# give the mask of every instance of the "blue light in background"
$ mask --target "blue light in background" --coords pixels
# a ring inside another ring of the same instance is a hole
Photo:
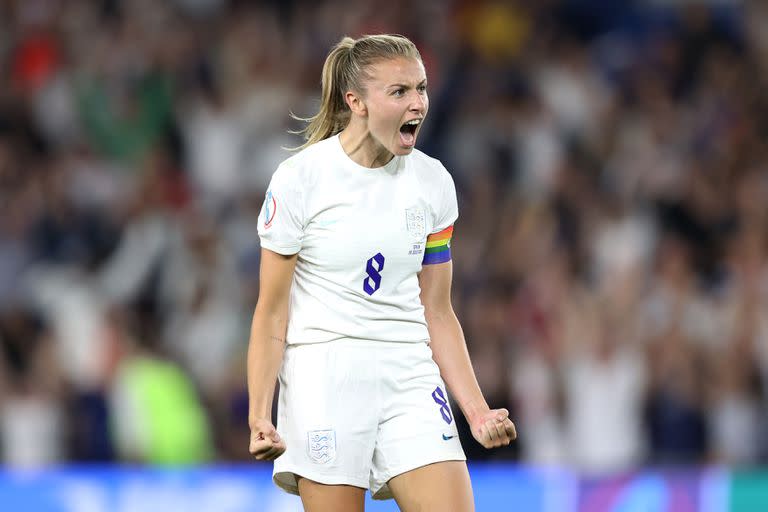
[[[29,512],[168,512],[174,511],[259,512],[298,512],[302,510],[299,498],[280,491],[271,483],[271,468],[265,464],[236,466],[178,469],[154,469],[133,467],[81,466],[56,468],[37,472],[0,471],[0,510],[22,510]],[[727,471],[690,470],[670,472],[650,471],[604,479],[584,479],[569,470],[536,468],[506,464],[475,464],[470,465],[477,511],[521,510],[532,512],[722,512],[727,511],[726,491],[731,474]],[[366,510],[372,512],[394,512],[398,510],[394,501],[374,501],[367,495]]]

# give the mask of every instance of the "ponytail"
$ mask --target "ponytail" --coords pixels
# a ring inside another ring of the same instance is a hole
[[[367,77],[364,69],[378,60],[386,58],[405,57],[421,59],[420,55],[414,44],[405,37],[397,35],[373,35],[362,37],[356,40],[350,37],[345,37],[332,48],[325,61],[322,72],[321,104],[318,113],[309,118],[293,117],[308,124],[303,129],[293,133],[302,135],[306,142],[296,149],[301,150],[315,143],[328,138],[342,131],[349,123],[351,112],[345,100],[346,91],[354,90],[359,93],[364,90],[362,79]]]

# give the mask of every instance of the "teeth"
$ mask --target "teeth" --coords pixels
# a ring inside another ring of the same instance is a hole
[[[419,124],[420,122],[420,120],[418,119],[414,119],[404,124],[415,126]]]

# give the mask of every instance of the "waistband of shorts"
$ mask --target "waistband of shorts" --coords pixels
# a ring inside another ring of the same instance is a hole
[[[419,347],[429,345],[430,340],[409,341],[383,340],[372,340],[356,338],[339,338],[329,341],[302,343],[298,342],[288,343],[285,349],[291,349],[313,347],[343,347],[341,346],[380,348],[395,349],[413,347]]]

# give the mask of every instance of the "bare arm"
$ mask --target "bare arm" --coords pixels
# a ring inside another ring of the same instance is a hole
[[[259,296],[253,318],[247,358],[247,371],[249,402],[249,426],[251,430],[250,451],[258,460],[272,460],[282,454],[286,448],[273,425],[271,419],[272,404],[275,386],[284,353],[290,291],[297,255],[284,256],[262,248],[261,259]]]
[[[515,427],[508,417],[508,411],[504,409],[490,409],[483,396],[472,367],[461,327],[453,309],[450,298],[452,275],[452,262],[424,266],[419,276],[421,296],[429,331],[433,356],[449,389],[462,411],[470,426],[475,439],[487,448],[508,445],[516,436]]]

